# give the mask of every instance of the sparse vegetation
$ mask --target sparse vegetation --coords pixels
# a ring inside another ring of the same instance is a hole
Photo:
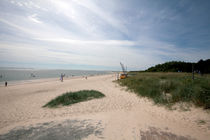
[[[198,106],[202,106],[207,109],[208,108],[210,108],[210,75],[207,75],[201,76],[197,74],[196,73],[195,78],[193,81],[190,73],[159,73],[143,72],[139,72],[141,73],[136,72],[136,74],[128,77],[129,78],[119,80],[120,85],[125,86],[130,90],[138,94],[138,95],[151,98],[155,103],[169,105],[179,102],[191,102]]]
[[[200,120],[199,119],[198,124],[202,124],[200,125],[206,124],[206,121],[204,120]]]
[[[94,90],[80,90],[82,91],[72,92],[68,92],[62,95],[57,97],[49,102],[45,105],[42,107],[56,107],[60,105],[63,105],[64,106],[73,104],[84,101],[93,99],[94,98],[101,98],[105,96],[105,95],[98,91]]]

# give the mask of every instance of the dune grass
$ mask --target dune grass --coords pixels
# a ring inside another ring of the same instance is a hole
[[[162,73],[142,72],[140,73],[136,73],[132,75],[134,76],[129,76],[128,78],[119,80],[120,85],[125,86],[130,90],[138,94],[138,95],[151,98],[155,103],[169,105],[169,104],[173,104],[177,102],[191,102],[198,106],[202,106],[207,109],[208,108],[210,108],[210,75],[206,75],[202,76],[198,75],[195,75],[195,79],[193,81],[190,73]]]
[[[65,93],[62,95],[57,97],[49,102],[42,107],[57,107],[61,105],[65,106],[74,104],[80,102],[90,100],[96,98],[101,98],[105,96],[105,95],[98,91],[94,90],[80,90],[82,91],[73,92],[69,92]]]

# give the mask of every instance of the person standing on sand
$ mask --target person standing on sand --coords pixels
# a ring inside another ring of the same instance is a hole
[[[5,81],[5,87],[7,87],[7,81]]]
[[[61,80],[62,83],[63,81],[64,76],[65,78],[65,74],[61,74],[60,80]]]
[[[63,74],[61,74],[60,79],[62,83],[63,81]]]

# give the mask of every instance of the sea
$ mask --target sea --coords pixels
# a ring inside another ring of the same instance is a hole
[[[0,82],[1,84],[6,81],[8,82],[13,81],[14,82],[22,81],[40,79],[57,78],[59,79],[61,75],[62,74],[69,78],[71,77],[80,76],[87,76],[98,75],[102,75],[111,73],[111,71],[103,71],[85,70],[67,70],[49,69],[9,69],[1,68],[0,71]]]

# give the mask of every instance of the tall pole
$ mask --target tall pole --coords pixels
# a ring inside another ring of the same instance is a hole
[[[192,62],[192,80],[194,80],[194,64]]]

